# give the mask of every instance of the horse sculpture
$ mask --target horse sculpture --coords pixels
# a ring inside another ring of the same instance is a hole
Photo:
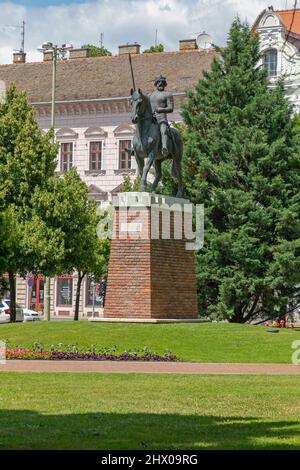
[[[178,186],[176,197],[183,197],[183,186],[181,165],[183,152],[183,142],[179,131],[175,128],[169,128],[168,151],[167,155],[163,156],[161,150],[161,135],[159,125],[153,116],[152,110],[149,98],[146,94],[145,96],[139,88],[138,90],[131,90],[131,96],[130,100],[131,108],[131,117],[132,123],[136,125],[136,129],[133,139],[133,149],[138,167],[138,173],[141,178],[141,182],[140,191],[147,191],[147,179],[148,173],[152,165],[154,165],[155,171],[155,177],[150,190],[154,193],[162,176],[161,169],[162,160],[172,159],[172,175],[177,178]]]

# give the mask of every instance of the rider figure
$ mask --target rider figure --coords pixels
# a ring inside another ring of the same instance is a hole
[[[162,156],[168,156],[168,150],[167,146],[168,140],[168,130],[169,126],[167,117],[167,113],[173,112],[174,106],[173,100],[173,96],[171,93],[164,91],[167,84],[166,78],[161,75],[154,80],[154,86],[156,86],[156,90],[152,92],[149,96],[150,101],[152,109],[153,115],[159,125],[161,134],[162,150]]]

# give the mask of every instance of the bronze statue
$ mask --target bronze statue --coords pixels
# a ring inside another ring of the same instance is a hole
[[[167,156],[168,152],[167,144],[168,138],[168,132],[169,126],[167,116],[168,113],[172,113],[174,108],[173,97],[171,93],[164,91],[167,84],[166,78],[161,75],[155,79],[154,85],[157,89],[150,94],[149,96],[152,109],[153,115],[160,127],[162,148],[161,151],[163,156]]]
[[[154,193],[161,178],[161,165],[163,160],[172,159],[172,174],[178,179],[178,190],[176,196],[183,197],[183,188],[181,164],[183,152],[183,142],[180,134],[178,130],[169,126],[167,118],[167,114],[173,112],[173,96],[164,90],[167,84],[165,77],[159,76],[155,81],[156,90],[147,97],[140,89],[136,90],[132,88],[130,101],[131,107],[131,118],[133,123],[137,125],[133,140],[133,150],[138,166],[138,172],[141,177],[141,184],[140,191],[147,191],[147,175],[153,163],[155,170],[155,178],[151,188]]]

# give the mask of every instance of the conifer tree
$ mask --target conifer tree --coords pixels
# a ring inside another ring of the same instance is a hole
[[[186,195],[193,203],[205,203],[205,246],[197,255],[197,273],[200,310],[201,314],[237,322],[246,322],[258,316],[285,315],[287,304],[293,304],[296,287],[300,282],[300,152],[299,138],[294,129],[294,120],[291,107],[284,95],[284,87],[280,80],[275,88],[270,89],[265,69],[260,65],[259,37],[237,18],[231,27],[226,48],[220,52],[220,57],[213,62],[211,71],[205,73],[183,107],[183,116],[187,127],[184,164]]]

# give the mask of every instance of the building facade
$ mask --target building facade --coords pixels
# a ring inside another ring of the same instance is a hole
[[[174,94],[174,112],[169,118],[174,121],[181,121],[180,108],[188,89],[192,89],[205,71],[209,69],[216,52],[211,49],[202,50],[197,48],[196,40],[182,40],[178,51],[148,54],[140,53],[140,46],[136,44],[120,46],[118,55],[110,57],[98,57],[88,58],[86,49],[72,50],[68,59],[58,61],[57,68],[55,138],[59,145],[57,172],[62,174],[75,166],[81,177],[87,184],[90,198],[103,206],[109,204],[113,194],[121,191],[124,176],[136,177],[136,164],[126,151],[131,145],[134,129],[130,119],[129,96],[132,87],[128,53],[132,53],[132,61],[136,85],[146,93],[152,92],[155,77],[160,74],[167,77],[168,85],[167,89]],[[47,131],[50,126],[53,53],[45,52],[42,62],[26,63],[26,55],[22,53],[14,53],[14,63],[9,65],[0,65],[0,80],[6,87],[13,82],[21,89],[27,92],[30,102],[34,106],[41,129]],[[77,280],[75,275],[67,274],[51,280],[51,315],[60,318],[72,318],[74,309]],[[44,280],[42,276],[35,278],[29,274],[25,280],[16,277],[17,300],[23,307],[42,312],[44,301]],[[83,282],[80,309],[80,317],[102,316],[100,297],[95,295],[91,280],[88,276]]]
[[[262,11],[255,22],[253,28],[258,32],[260,39],[260,48],[263,55],[260,66],[266,66],[270,82],[270,87],[274,86],[279,78],[283,78],[286,92],[286,94],[294,108],[295,113],[300,113],[300,9],[294,10],[274,10],[272,6]]]

